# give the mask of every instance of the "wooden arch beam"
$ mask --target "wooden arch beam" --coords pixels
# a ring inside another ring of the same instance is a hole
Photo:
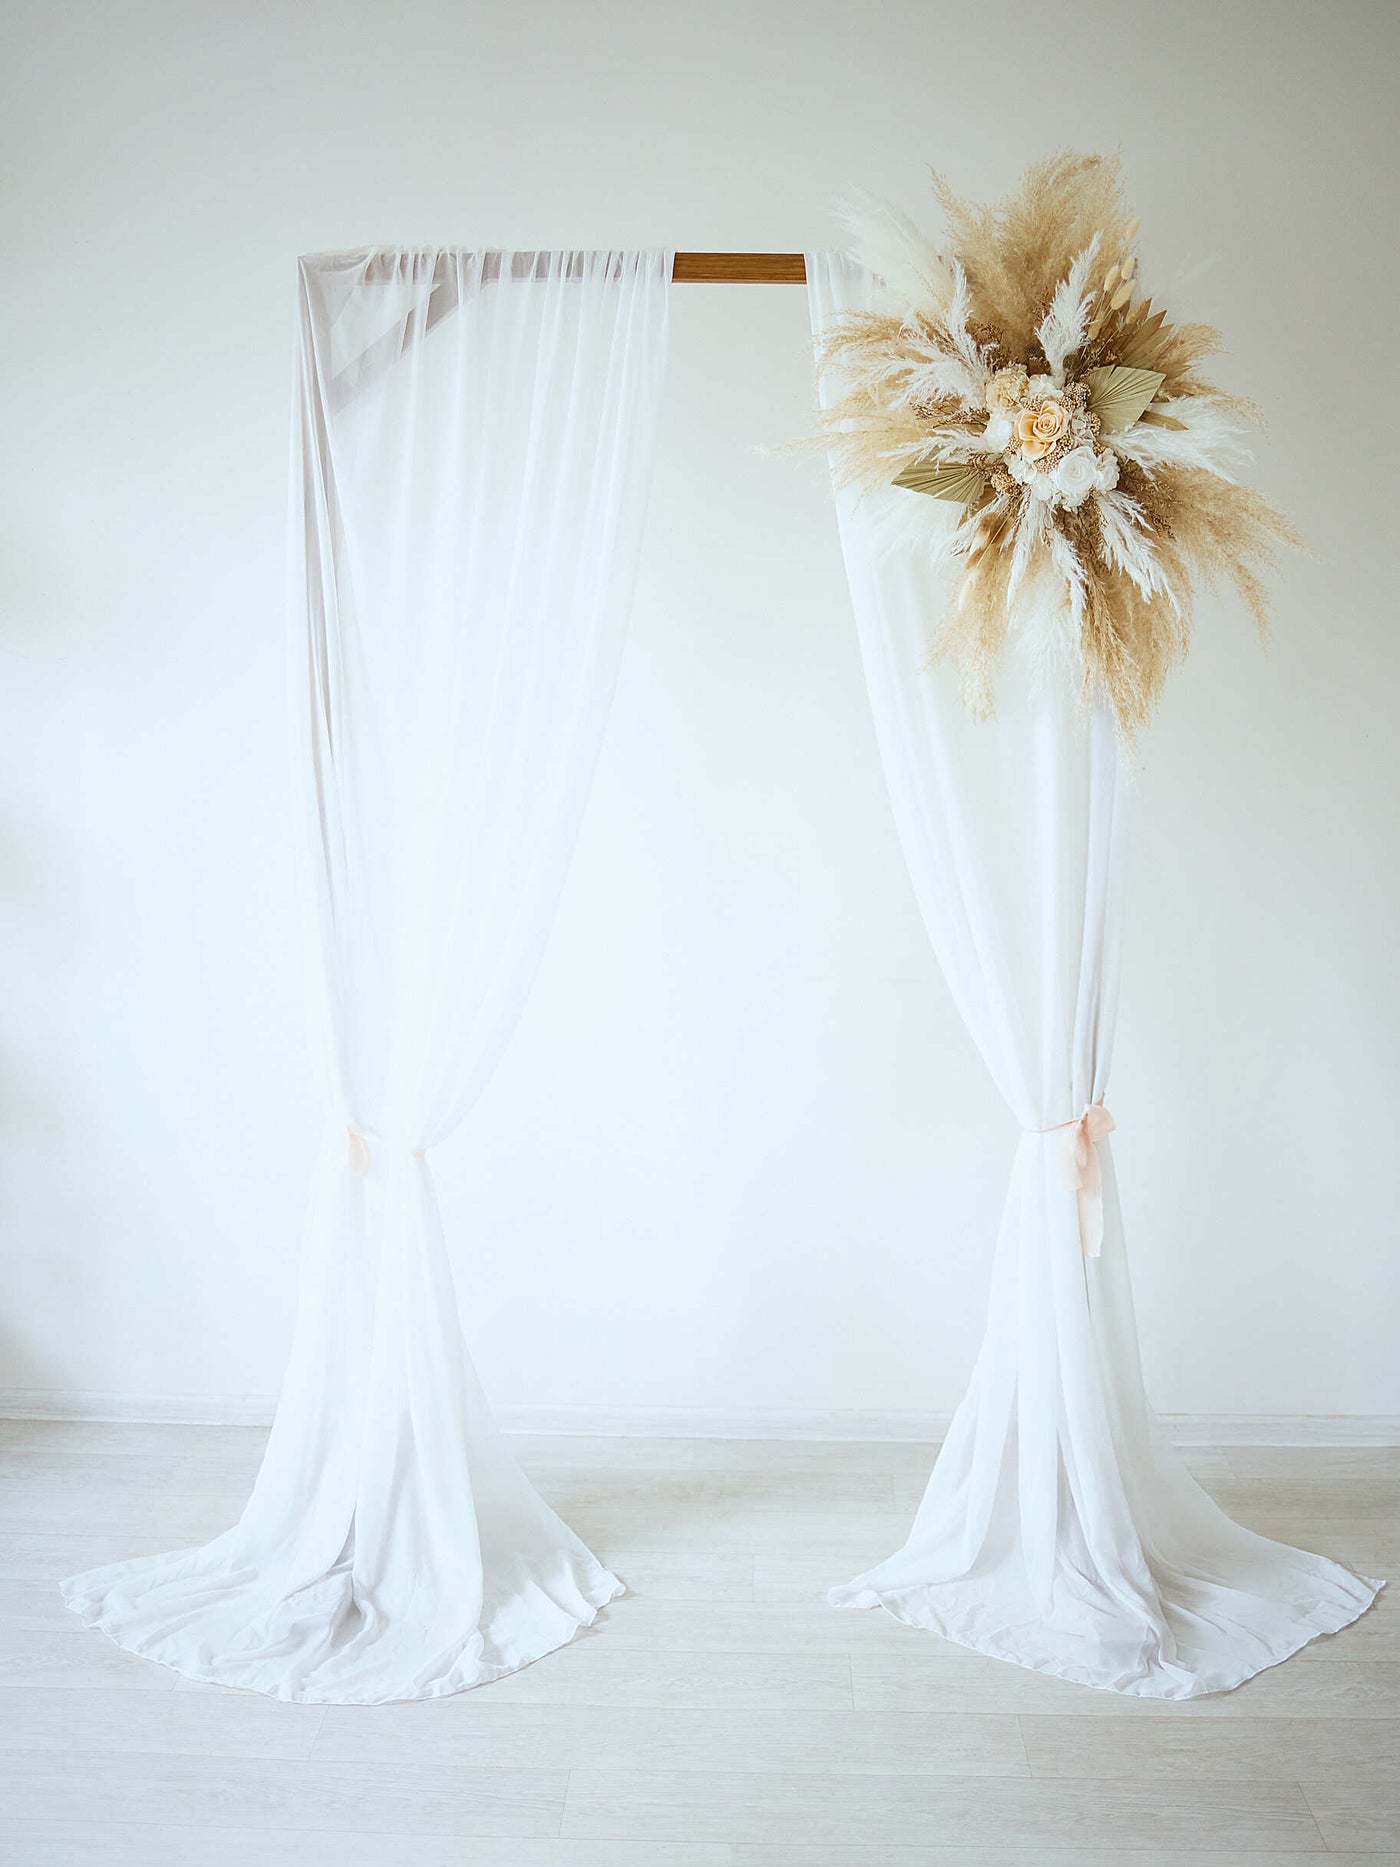
[[[675,283],[782,283],[804,284],[806,280],[805,257],[798,253],[675,252],[672,278]]]

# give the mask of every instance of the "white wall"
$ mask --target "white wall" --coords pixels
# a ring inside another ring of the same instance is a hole
[[[1394,508],[1395,12],[1379,4],[951,5],[942,0],[625,4],[30,4],[11,8],[5,101],[7,343],[0,688],[0,1388],[229,1398],[273,1391],[288,1338],[300,1201],[317,1122],[301,1041],[282,679],[284,510],[294,255],[373,240],[790,248],[836,241],[828,203],[853,181],[924,211],[923,164],[936,160],[966,192],[997,193],[1049,146],[1123,147],[1153,278],[1189,274],[1174,303],[1220,321],[1237,345],[1222,375],[1273,413],[1258,479],[1300,519],[1320,558],[1288,564],[1267,656],[1233,603],[1205,604],[1194,658],[1168,694],[1141,776],[1127,971],[1112,1099],[1150,1385],[1161,1407],[1199,1413],[1400,1413],[1394,1177],[1397,1083]],[[954,1404],[979,1337],[990,1241],[1015,1135],[935,975],[886,811],[828,501],[816,466],[754,451],[807,429],[810,393],[803,294],[793,288],[681,288],[674,297],[673,365],[646,560],[611,733],[551,950],[514,1046],[474,1118],[439,1159],[470,1336],[492,1395],[531,1407],[922,1414]]]

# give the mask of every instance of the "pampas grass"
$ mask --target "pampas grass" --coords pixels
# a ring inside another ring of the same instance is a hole
[[[1113,157],[1060,153],[1032,167],[1006,202],[986,205],[961,201],[936,174],[932,184],[946,221],[948,244],[940,251],[913,223],[864,197],[846,205],[856,254],[884,285],[880,308],[845,315],[825,336],[819,354],[832,391],[821,435],[843,484],[877,490],[914,465],[966,463],[982,475],[982,491],[934,516],[926,494],[901,489],[886,533],[929,552],[951,570],[951,595],[932,647],[959,667],[968,703],[981,714],[993,706],[996,672],[1018,605],[1043,618],[1047,605],[1068,620],[1085,701],[1108,703],[1127,738],[1144,725],[1189,642],[1194,590],[1218,581],[1233,583],[1262,630],[1268,621],[1264,578],[1278,545],[1302,542],[1287,520],[1239,480],[1256,411],[1205,381],[1198,364],[1221,346],[1218,332],[1203,323],[1174,323],[1140,291],[1134,221],[1125,206],[1120,165]],[[989,431],[993,378],[1017,365],[1027,373],[1012,383],[1034,400],[1038,378],[1080,412],[1075,435],[1105,467],[1104,483],[1045,499],[1033,495],[1004,432]],[[1117,365],[1161,377],[1150,404],[1129,427],[1100,433],[1090,372]]]

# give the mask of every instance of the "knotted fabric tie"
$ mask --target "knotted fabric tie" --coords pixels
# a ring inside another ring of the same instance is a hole
[[[1086,1106],[1079,1117],[1041,1132],[1066,1132],[1059,1159],[1061,1183],[1065,1190],[1076,1192],[1082,1252],[1087,1259],[1100,1257],[1104,1228],[1102,1170],[1097,1147],[1117,1126],[1104,1104],[1100,1101]]]
[[[372,1161],[371,1141],[382,1140],[381,1136],[372,1131],[363,1129],[350,1123],[347,1127],[348,1147],[348,1169],[353,1176],[363,1178],[368,1175]],[[411,1149],[411,1158],[422,1160],[425,1156],[425,1149]]]

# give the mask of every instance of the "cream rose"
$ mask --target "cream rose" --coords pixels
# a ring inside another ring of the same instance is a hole
[[[1024,457],[1030,460],[1038,460],[1048,453],[1067,427],[1069,417],[1063,403],[1056,397],[1046,397],[1036,406],[1022,411],[1016,422],[1016,440]]]
[[[1028,389],[1028,377],[1024,366],[1014,365],[999,370],[992,377],[987,387],[986,402],[988,409],[994,413],[1009,413],[1018,407],[1025,397]]]

